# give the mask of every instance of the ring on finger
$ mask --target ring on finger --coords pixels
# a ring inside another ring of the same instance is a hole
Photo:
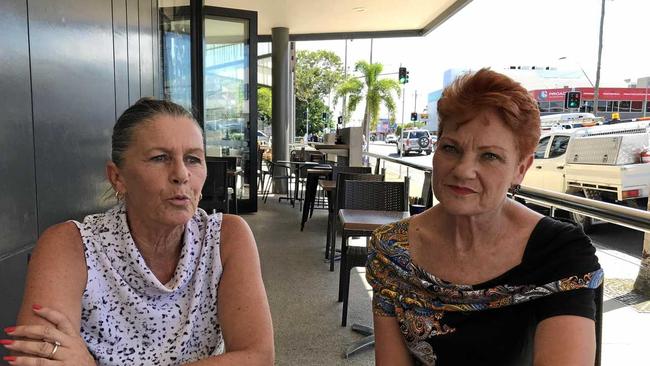
[[[46,357],[49,359],[54,359],[54,357],[56,353],[61,345],[61,343],[57,341],[52,341],[54,342],[48,341],[46,341],[54,346],[52,350],[48,356]]]

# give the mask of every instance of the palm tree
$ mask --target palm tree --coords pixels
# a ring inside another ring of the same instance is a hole
[[[383,103],[394,121],[396,105],[393,96],[393,90],[399,99],[400,93],[399,83],[393,79],[377,79],[383,69],[382,63],[369,63],[365,61],[358,61],[355,66],[355,71],[360,72],[363,76],[365,83],[357,77],[350,77],[341,84],[337,90],[335,101],[340,97],[348,94],[348,101],[347,112],[345,118],[355,110],[361,101],[365,99],[366,106],[364,114],[363,125],[363,133],[367,136],[370,127],[375,128],[378,120],[381,102]]]

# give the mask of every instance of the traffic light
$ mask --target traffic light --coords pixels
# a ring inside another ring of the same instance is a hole
[[[322,120],[325,121],[327,120],[328,116],[329,115],[325,112],[323,112],[322,115]]]
[[[398,75],[398,79],[400,84],[404,84],[408,82],[408,72],[406,68],[404,67],[400,67],[399,70]]]
[[[338,116],[337,120],[337,124],[342,125],[343,123],[343,116]]]
[[[565,93],[565,109],[573,109],[578,108],[580,107],[581,97],[581,92],[574,91],[570,91],[570,92]]]
[[[406,72],[405,83],[408,83],[409,81],[409,71],[407,70]]]
[[[411,115],[410,120],[413,121],[417,121],[417,112],[412,112]]]

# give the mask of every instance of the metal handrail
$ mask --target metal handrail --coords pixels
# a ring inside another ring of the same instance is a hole
[[[620,205],[598,201],[568,194],[530,187],[523,186],[515,196],[531,203],[543,206],[550,207],[552,211],[559,209],[580,214],[640,231],[650,233],[650,212],[638,209],[631,208]],[[363,154],[377,159],[377,167],[382,159],[388,161],[431,173],[433,167],[403,161],[400,159],[374,153],[364,152]]]
[[[398,158],[395,158],[384,155],[368,152],[361,153],[366,156],[376,158],[378,167],[380,160],[384,160],[402,165],[427,172],[432,172],[432,167],[428,165],[425,165],[404,161]]]
[[[521,198],[528,202],[557,209],[573,212],[633,229],[645,232],[650,233],[650,212],[619,205],[558,192],[535,188],[522,186],[516,196]]]

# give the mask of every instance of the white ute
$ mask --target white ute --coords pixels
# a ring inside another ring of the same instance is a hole
[[[535,152],[535,160],[521,185],[581,196],[596,200],[624,205],[645,210],[650,189],[650,164],[642,161],[641,154],[650,147],[650,122],[633,122],[553,132],[542,136]],[[592,228],[593,218],[571,213],[572,219],[582,225],[586,233]]]

